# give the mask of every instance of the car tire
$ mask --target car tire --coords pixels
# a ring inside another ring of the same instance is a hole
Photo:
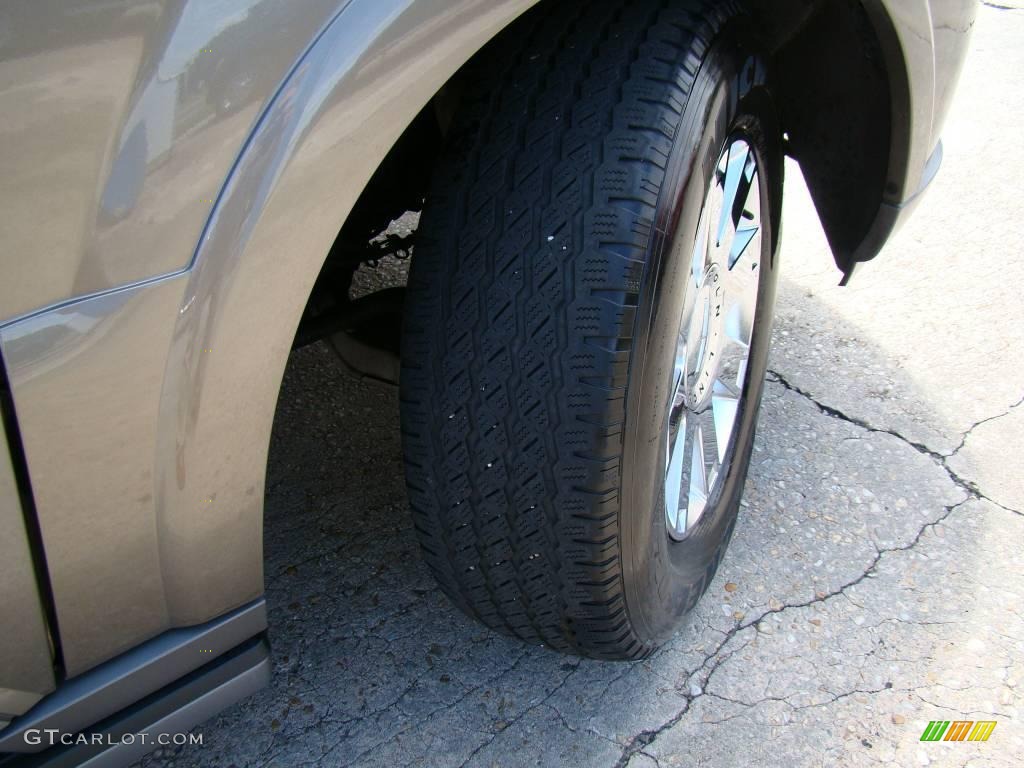
[[[546,3],[512,25],[461,75],[462,98],[424,208],[407,288],[400,381],[402,434],[410,506],[426,562],[456,606],[496,630],[567,652],[604,659],[641,659],[669,637],[707,588],[731,536],[750,459],[767,359],[776,277],[775,259],[782,184],[782,149],[765,64],[739,7],[728,3],[644,2]],[[736,402],[717,464],[705,457],[708,435],[697,428],[719,412],[697,395],[701,377],[725,376],[707,354],[745,356],[735,375]],[[747,349],[737,353],[715,292],[744,297],[740,315]],[[674,445],[690,451],[685,511],[675,484]],[[708,496],[698,512],[693,489],[703,475]],[[734,164],[746,180],[728,197]],[[753,225],[758,225],[746,252],[736,244]],[[679,438],[684,422],[696,437]]]

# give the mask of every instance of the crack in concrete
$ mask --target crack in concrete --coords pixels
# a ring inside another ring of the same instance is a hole
[[[848,590],[873,576],[882,558],[887,554],[909,551],[917,545],[926,530],[943,522],[957,509],[973,499],[971,495],[955,504],[945,507],[945,512],[937,518],[924,524],[910,542],[901,546],[876,549],[876,555],[860,575],[836,589],[803,602],[782,604],[779,608],[765,610],[755,618],[735,625],[728,631],[723,639],[704,659],[700,666],[691,674],[690,679],[699,674],[709,663],[714,662],[700,684],[700,692],[694,695],[681,694],[685,697],[685,706],[671,718],[656,728],[642,731],[625,744],[615,768],[625,768],[633,755],[644,750],[660,735],[681,722],[697,699],[703,696],[729,700],[719,694],[708,691],[709,684],[716,671],[726,662],[745,648],[746,644],[723,656],[722,652],[738,634],[753,628],[768,616],[794,609],[806,608],[844,594]],[[812,706],[821,706],[856,693],[876,693],[889,688],[875,690],[857,690],[838,695],[832,701]],[[777,699],[796,709],[805,708],[793,706],[781,698]],[[741,705],[745,702],[733,702]],[[765,700],[774,699],[766,696]]]
[[[437,715],[452,709],[456,707],[471,696],[491,685],[513,671],[529,654],[529,649],[525,648],[517,657],[512,664],[475,686],[470,687],[451,702],[435,708],[424,714],[419,719],[425,722]],[[353,758],[349,760],[349,764],[357,764],[366,757],[382,747],[392,742],[416,726],[417,719],[409,718],[408,722],[394,732],[361,751]],[[348,732],[338,739],[323,753],[322,758],[331,753],[347,740]],[[364,720],[369,717],[377,716],[381,711],[355,717],[352,721]]]
[[[886,434],[899,440],[923,455],[927,456],[937,463],[955,485],[968,493],[970,497],[983,500],[1003,510],[1024,517],[1024,512],[1005,506],[986,495],[974,482],[963,477],[948,465],[948,459],[957,453],[943,454],[918,441],[911,440],[896,430],[877,426],[857,417],[851,416],[832,406],[822,403],[807,391],[792,383],[783,375],[773,370],[767,370],[769,379],[812,403],[822,414],[848,423],[872,433]],[[1007,415],[1010,410],[1024,402],[1023,396],[1021,400],[1002,414],[984,419],[974,425],[965,433],[964,441],[973,429],[980,424]]]
[[[723,656],[723,651],[740,633],[753,629],[768,616],[825,602],[842,595],[865,580],[874,576],[881,561],[887,555],[911,550],[919,543],[925,531],[942,523],[968,501],[981,499],[997,507],[1021,516],[1021,511],[1008,508],[989,499],[972,483],[961,477],[946,464],[946,456],[904,436],[897,431],[874,426],[822,403],[775,371],[767,372],[780,385],[810,401],[823,414],[852,424],[868,432],[886,434],[896,438],[916,451],[931,458],[944,470],[951,481],[966,494],[965,498],[944,508],[944,513],[921,526],[914,537],[904,545],[880,548],[875,546],[876,554],[860,575],[830,592],[816,593],[814,599],[793,603],[784,603],[778,608],[765,610],[756,617],[734,625],[688,678],[688,683],[705,671],[699,686],[699,692],[693,695],[682,694],[686,702],[678,712],[658,727],[641,731],[625,744],[615,768],[624,768],[636,753],[641,753],[654,759],[645,749],[659,736],[679,723],[691,710],[694,702],[703,695],[728,700],[720,695],[708,691],[709,684],[719,668],[747,644]],[[831,701],[806,706],[823,706],[858,693],[869,695],[892,689],[891,685],[877,690],[855,690],[835,695]],[[777,698],[790,706],[799,709],[784,699]],[[746,702],[734,702],[748,706]]]
[[[671,718],[662,725],[655,729],[645,729],[631,739],[624,747],[619,759],[615,764],[613,768],[625,768],[636,753],[642,752],[652,759],[656,759],[644,750],[662,733],[678,724],[689,711],[693,700],[698,697],[687,697],[683,708]]]
[[[963,434],[959,444],[954,450],[947,454],[945,454],[946,458],[950,458],[956,455],[959,451],[963,449],[968,438],[975,429],[983,424],[1003,418],[1008,415],[1015,409],[1024,404],[1024,394],[1021,398],[1007,408],[1004,412],[981,419],[970,426]]]
[[[789,701],[790,696],[765,696],[753,701],[732,698],[717,693],[707,692],[708,697],[732,704],[743,709],[752,709],[766,703],[777,703],[785,705],[795,712],[829,706],[837,702],[856,695],[872,696],[888,692],[909,694],[932,707],[958,713],[962,717],[981,714],[989,716],[1008,717],[1008,713],[985,710],[959,710],[946,704],[935,703],[921,695],[920,692],[937,686],[933,684],[907,687],[895,687],[889,682],[879,688],[855,688],[837,693],[825,691],[831,698],[823,701],[797,705]],[[714,720],[706,720],[710,724],[721,724],[740,717],[742,713],[736,713]],[[968,688],[953,688],[949,690],[976,690],[975,685]]]
[[[1008,713],[1000,711],[993,711],[981,709],[969,710],[960,710],[931,700],[917,693],[917,688],[909,692],[922,702],[937,710],[944,710],[954,712],[963,717],[980,715],[988,717],[998,717],[1009,718],[1013,716]]]
[[[657,728],[644,730],[634,736],[623,746],[621,755],[613,768],[624,768],[638,751],[658,762],[654,756],[644,751],[659,735],[680,723],[689,711],[694,701],[707,694],[706,684],[717,669],[734,655],[746,648],[745,644],[725,655],[721,656],[724,649],[738,633],[750,627],[750,623],[743,625],[735,625],[727,632],[722,640],[711,653],[706,654],[701,664],[687,679],[687,689],[689,681],[713,660],[714,664],[701,685],[699,693],[693,694],[677,691],[684,700],[684,705],[678,712]]]
[[[489,746],[502,734],[514,726],[530,713],[539,708],[545,706],[553,710],[570,732],[575,732],[566,722],[559,711],[554,707],[548,704],[549,700],[559,691],[563,688],[568,681],[579,669],[578,663],[567,673],[557,685],[540,700],[529,705],[501,728],[491,732],[490,736],[471,751],[458,768],[465,768],[478,754]]]
[[[896,689],[889,683],[880,688],[870,688],[866,689],[856,688],[838,693],[830,691],[822,691],[832,697],[827,700],[798,705],[789,701],[790,696],[765,696],[753,701],[732,698],[716,693],[708,693],[708,696],[748,709],[753,708],[768,702],[784,704],[795,711],[825,707],[855,695],[874,695],[888,691],[905,692],[910,692],[916,689],[902,688]]]

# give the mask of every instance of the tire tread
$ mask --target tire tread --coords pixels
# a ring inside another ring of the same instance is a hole
[[[454,604],[490,627],[553,648],[601,658],[640,658],[654,649],[630,624],[623,589],[618,514],[625,397],[645,249],[674,132],[699,65],[717,30],[736,10],[730,5],[698,1],[604,0],[583,4],[549,2],[528,13],[488,46],[466,72],[464,100],[431,188],[410,273],[402,351],[401,412],[410,507],[425,561]]]

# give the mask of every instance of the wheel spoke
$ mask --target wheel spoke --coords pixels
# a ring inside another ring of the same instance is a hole
[[[735,234],[729,253],[728,267],[732,271],[743,258],[746,267],[758,258],[758,249],[750,247],[760,230],[760,197],[758,173],[754,170],[748,175],[744,174],[742,182],[744,186],[742,198],[738,199],[734,210]],[[751,156],[750,163],[754,162]]]
[[[719,219],[716,244],[721,247],[728,241],[732,241],[740,221],[741,215],[747,199],[754,167],[754,159],[746,142],[736,141],[729,147],[727,155],[722,203]]]
[[[707,486],[707,471],[705,459],[702,427],[698,423],[692,434],[692,446],[686,524],[688,529],[697,520],[702,513],[706,504],[708,495]]]
[[[728,434],[723,441],[718,430],[718,426],[714,411],[714,395],[712,395],[710,408],[702,414],[703,426],[702,430],[703,444],[703,452],[705,460],[705,491],[708,492],[713,485],[713,470],[718,463],[720,455],[728,444]]]
[[[747,316],[740,292],[732,291],[727,294],[725,299],[724,322],[724,332],[727,342],[733,343],[745,349],[749,346],[751,334],[751,318]]]
[[[734,389],[719,380],[716,384],[716,393],[712,395],[712,412],[719,464],[724,462],[730,442],[739,404],[739,397],[733,394]]]
[[[750,244],[759,232],[757,227],[746,226],[742,225],[737,229],[733,244],[730,250],[728,265],[729,269],[733,269],[743,255]]]
[[[684,410],[681,420],[677,426],[675,435],[670,436],[671,442],[668,447],[669,461],[666,476],[666,509],[673,527],[678,530],[679,526],[678,522],[681,510],[680,496],[683,480],[683,473],[687,434],[687,421]]]
[[[710,413],[706,412],[695,418],[695,425],[688,439],[690,456],[686,514],[685,519],[687,530],[693,527],[706,510],[712,490],[715,486],[720,465],[718,458],[719,449],[715,433],[715,429]]]

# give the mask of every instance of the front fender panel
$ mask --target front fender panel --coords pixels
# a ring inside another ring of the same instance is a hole
[[[260,118],[219,194],[190,266],[184,272],[32,316],[0,330],[8,361],[47,551],[60,554],[48,558],[68,673],[75,674],[162,629],[204,622],[262,593],[262,499],[268,446],[279,387],[296,328],[316,276],[344,219],[388,149],[440,86],[484,43],[533,3],[526,0],[352,0],[300,60]]]
[[[201,621],[222,609],[223,597],[214,592],[197,564],[220,559],[228,569],[235,560],[261,559],[259,549],[225,553],[224,541],[251,541],[255,518],[237,514],[261,503],[268,444],[280,384],[294,334],[314,282],[340,226],[380,161],[431,96],[470,56],[531,3],[525,0],[353,0],[293,73],[262,121],[224,190],[199,250],[177,318],[163,390],[156,460],[156,500],[169,611],[179,622]]]
[[[0,107],[4,111],[0,220],[6,252],[18,255],[0,264],[0,322],[9,321],[54,304],[183,270],[194,257],[195,245],[240,147],[291,67],[347,0],[155,0],[146,3],[97,0],[7,0],[0,7]]]

